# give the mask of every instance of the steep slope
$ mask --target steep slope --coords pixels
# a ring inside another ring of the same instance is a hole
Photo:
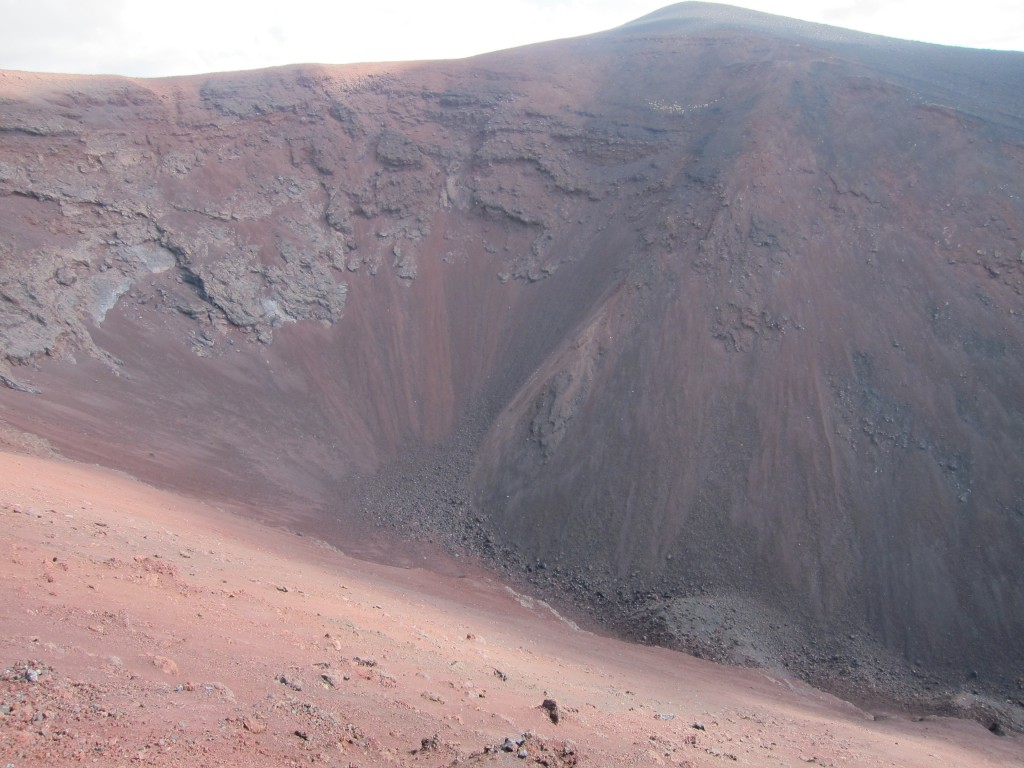
[[[345,536],[368,519],[465,545],[636,636],[739,662],[783,663],[842,690],[899,689],[904,672],[922,695],[966,686],[1019,697],[1024,629],[1024,472],[1024,242],[1024,57],[896,42],[714,6],[684,3],[604,34],[455,61],[417,65],[315,66],[156,81],[2,74],[0,122],[0,336],[6,360],[0,417],[69,453],[194,493],[259,503],[276,522]]]
[[[20,767],[61,768],[86,764],[218,767],[304,765],[403,768],[496,765],[544,768],[671,765],[710,768],[732,763],[773,766],[828,764],[930,768],[938,762],[965,768],[1022,767],[1022,736],[992,737],[983,725],[944,718],[877,717],[773,671],[727,668],[659,648],[642,647],[578,630],[544,603],[519,593],[459,560],[447,559],[448,573],[354,560],[321,541],[287,534],[98,468],[0,453],[0,538],[4,609],[0,615],[0,758]],[[547,696],[556,703],[557,723],[541,704]]]

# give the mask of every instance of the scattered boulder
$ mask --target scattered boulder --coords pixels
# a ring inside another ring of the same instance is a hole
[[[277,681],[294,691],[303,691],[303,685],[302,681],[295,678],[291,678],[283,674],[278,676]]]
[[[425,753],[437,751],[441,745],[439,735],[436,733],[429,737],[424,737],[421,741],[420,749],[413,751],[413,754],[420,753]]]
[[[540,708],[545,709],[552,723],[557,725],[560,721],[561,717],[560,709],[557,703],[554,699],[545,699],[542,703]]]

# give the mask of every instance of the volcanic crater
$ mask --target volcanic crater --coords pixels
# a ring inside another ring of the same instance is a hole
[[[901,42],[702,3],[681,3],[604,33],[447,62],[305,66],[156,80],[0,72],[0,413],[10,446],[44,446],[386,562],[425,546],[476,559],[586,625],[717,661],[783,670],[860,704],[883,702],[1019,727],[1024,723],[1024,97],[1024,55]]]

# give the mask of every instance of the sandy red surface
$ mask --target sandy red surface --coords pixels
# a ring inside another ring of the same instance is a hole
[[[486,573],[452,561],[437,571],[361,562],[321,542],[253,523],[199,501],[161,491],[99,467],[5,453],[0,454],[0,555],[2,657],[0,661],[0,765],[330,765],[339,766],[491,764],[611,766],[823,765],[832,766],[1024,766],[1024,742],[1015,734],[997,738],[975,722],[874,715],[771,672],[721,667],[671,651],[634,646],[577,629],[545,604],[515,592]],[[513,753],[485,749],[526,737]],[[558,723],[540,706],[546,698],[558,702]]]

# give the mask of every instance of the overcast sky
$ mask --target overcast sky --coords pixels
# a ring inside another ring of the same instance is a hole
[[[304,62],[339,63],[462,57],[543,40],[567,37],[608,29],[670,4],[667,0],[334,0],[172,0],[0,0],[0,69],[158,76],[244,69]],[[948,4],[938,0],[743,0],[731,4],[796,18],[897,37],[951,45],[1024,51],[1024,0],[976,0]]]

